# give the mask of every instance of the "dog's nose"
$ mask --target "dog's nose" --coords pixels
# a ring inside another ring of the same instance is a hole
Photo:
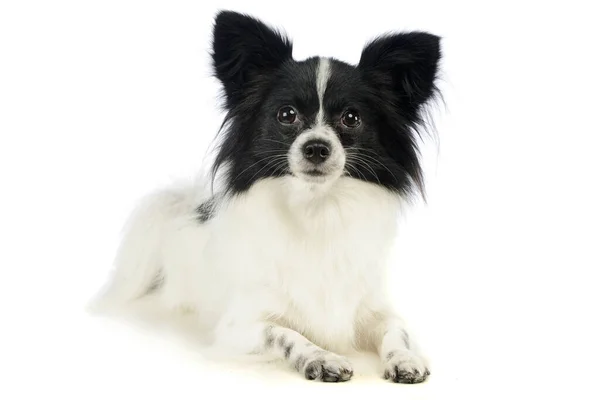
[[[330,153],[330,146],[328,142],[321,140],[310,140],[304,145],[303,150],[304,157],[308,160],[314,164],[318,164],[322,163],[329,157]]]

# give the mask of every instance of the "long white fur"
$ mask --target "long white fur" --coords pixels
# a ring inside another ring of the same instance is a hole
[[[407,341],[406,328],[387,302],[384,287],[386,259],[394,238],[402,201],[398,196],[377,185],[342,176],[340,172],[326,182],[312,182],[292,176],[261,180],[242,195],[222,198],[214,217],[203,224],[197,221],[196,207],[208,198],[207,185],[180,186],[152,194],[143,201],[129,223],[116,260],[116,272],[105,300],[109,303],[125,303],[141,297],[159,275],[165,280],[155,294],[162,305],[170,309],[191,311],[214,329],[215,345],[241,354],[262,353],[289,360],[291,366],[308,375],[308,365],[339,374],[339,380],[350,379],[352,366],[340,355],[358,348],[378,351],[388,371],[399,365],[425,373],[425,361]],[[319,92],[322,97],[327,77],[317,76]],[[329,74],[327,62],[322,62],[318,72]]]

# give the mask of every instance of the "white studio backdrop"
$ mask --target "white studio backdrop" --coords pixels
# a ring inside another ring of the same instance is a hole
[[[411,399],[529,399],[552,395],[575,399],[598,398],[599,347],[598,305],[600,162],[598,26],[592,2],[438,2],[398,1],[340,2],[124,1],[3,1],[0,5],[0,250],[1,282],[0,399],[31,399],[58,396],[65,399],[229,398],[234,396],[337,397],[362,398],[378,396]],[[439,139],[424,151],[430,203],[414,207],[404,222],[392,262],[396,301],[433,362],[432,377],[424,386],[392,385],[367,372],[347,384],[329,385],[307,382],[283,371],[215,366],[205,360],[192,344],[88,315],[83,308],[107,278],[123,221],[139,196],[170,180],[192,174],[199,168],[221,123],[217,83],[211,76],[209,55],[212,18],[219,8],[248,12],[284,30],[294,39],[296,59],[319,54],[357,63],[363,43],[382,32],[411,29],[428,30],[443,37],[442,88],[445,100],[433,112]]]

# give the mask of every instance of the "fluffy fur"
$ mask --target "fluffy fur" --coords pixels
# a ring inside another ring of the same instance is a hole
[[[385,366],[385,377],[396,382],[413,383],[423,382],[430,372],[401,319],[394,312],[384,293],[385,262],[397,228],[397,217],[405,200],[424,189],[416,136],[423,107],[433,97],[440,53],[439,37],[423,32],[388,34],[366,45],[357,66],[319,56],[301,61],[293,60],[291,40],[251,16],[225,11],[217,15],[214,28],[213,57],[215,76],[222,82],[227,113],[213,170],[213,183],[176,187],[149,195],[132,215],[116,258],[116,271],[105,299],[119,305],[150,295],[157,296],[162,304],[174,310],[189,310],[213,327],[215,344],[244,354],[259,353],[279,357],[310,380],[343,381],[352,378],[352,365],[341,355],[353,349],[377,352]]]

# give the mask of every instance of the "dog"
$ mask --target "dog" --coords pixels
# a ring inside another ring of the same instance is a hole
[[[338,382],[350,380],[354,369],[344,354],[354,350],[377,353],[383,364],[384,378],[398,383],[421,383],[431,374],[426,360],[384,293],[386,260],[394,241],[399,213],[412,199],[424,196],[424,181],[418,145],[424,122],[425,109],[440,94],[437,85],[441,55],[440,36],[420,31],[389,33],[367,42],[356,65],[325,57],[313,57],[299,61],[292,57],[292,42],[284,34],[251,15],[221,10],[214,18],[211,59],[215,77],[221,82],[226,113],[209,178],[195,184],[167,187],[143,197],[127,224],[115,260],[115,269],[104,298],[121,305],[151,295],[170,310],[188,310],[211,327],[215,345],[238,354],[263,354],[279,359],[311,381]]]

